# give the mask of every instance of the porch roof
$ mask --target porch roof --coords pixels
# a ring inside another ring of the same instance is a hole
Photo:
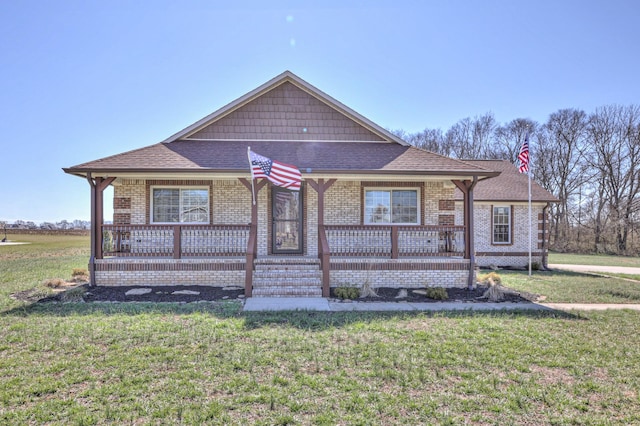
[[[490,179],[479,181],[474,189],[474,201],[480,201],[523,202],[528,202],[528,179],[527,175],[519,172],[515,165],[506,160],[466,160],[467,163],[499,172],[500,176]],[[532,198],[532,202],[559,202],[557,198],[533,180],[531,184]],[[456,200],[462,201],[463,197],[462,192],[456,188],[454,195]]]
[[[492,177],[501,173],[494,168],[487,168],[480,164],[457,160],[410,146],[404,146],[396,143],[380,142],[271,141],[180,140],[170,143],[161,143],[67,168],[65,172],[82,176],[90,172],[98,174],[105,173],[113,175],[120,173],[183,173],[187,172],[218,173],[234,173],[245,175],[250,172],[247,154],[248,145],[255,152],[275,160],[294,165],[304,174],[381,174]]]

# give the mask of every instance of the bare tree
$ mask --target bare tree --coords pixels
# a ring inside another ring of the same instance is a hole
[[[539,124],[529,119],[519,118],[514,120],[503,126],[498,126],[495,131],[494,142],[491,151],[491,158],[515,161],[524,140],[528,133],[532,135],[537,131]]]
[[[602,207],[606,204],[613,223],[616,240],[616,249],[619,254],[627,254],[627,243],[631,225],[631,220],[637,208],[636,200],[640,191],[640,185],[638,181],[640,177],[640,109],[636,106],[625,107],[617,106],[605,106],[598,109],[590,116],[588,130],[589,138],[594,155],[590,157],[590,163],[598,173],[600,182],[602,186],[602,196],[607,198],[599,201]],[[598,240],[600,235],[595,235]]]
[[[560,202],[552,207],[554,245],[561,249],[567,249],[569,245],[569,213],[570,199],[575,196],[579,187],[589,180],[584,159],[587,118],[585,111],[573,109],[564,109],[551,114],[547,122],[537,134],[538,150],[535,173],[542,185],[559,198]]]
[[[481,116],[477,116],[472,119],[468,117],[459,121],[448,130],[445,134],[445,142],[451,149],[450,155],[457,158],[464,159],[481,159],[488,158],[493,137],[497,124],[492,113],[487,113]]]

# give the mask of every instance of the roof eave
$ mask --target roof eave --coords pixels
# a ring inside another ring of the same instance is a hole
[[[429,176],[450,177],[454,179],[477,176],[488,177],[498,176],[500,172],[471,171],[454,171],[456,170],[445,171],[380,170],[376,169],[360,170],[313,169],[310,169],[301,170],[302,174],[311,176],[316,175],[388,175],[411,176]],[[243,175],[250,173],[248,169],[177,169],[173,168],[151,169],[109,168],[62,168],[65,173],[85,178],[88,173],[99,175],[108,175],[113,176],[121,174],[134,174],[138,175],[149,174],[223,174],[228,175],[232,174]]]

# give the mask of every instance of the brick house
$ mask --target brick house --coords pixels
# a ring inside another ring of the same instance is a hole
[[[244,285],[246,296],[328,296],[330,287],[361,284],[367,280],[379,287],[465,286],[473,284],[475,277],[474,225],[474,189],[480,180],[500,175],[493,164],[459,161],[413,147],[288,71],[287,71],[160,143],[63,169],[67,173],[87,179],[91,187],[92,234],[90,267],[93,285]],[[264,179],[255,180],[253,191],[247,152],[249,145],[255,153],[299,167],[304,182],[299,193],[273,186]],[[112,184],[114,191],[114,224],[103,224],[103,190]]]
[[[499,176],[478,182],[474,189],[475,259],[477,265],[481,267],[527,267],[529,260],[529,236],[528,175],[520,173],[513,163],[503,160],[466,160],[466,162],[481,167],[500,172]],[[557,198],[532,180],[531,189],[532,264],[536,263],[545,268],[547,264],[549,233],[549,217],[548,210],[549,204],[558,202]],[[456,206],[456,224],[463,224],[463,193],[457,190],[454,195]]]

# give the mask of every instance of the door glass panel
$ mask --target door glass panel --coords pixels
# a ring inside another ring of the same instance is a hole
[[[273,252],[302,253],[301,234],[301,220],[300,215],[301,211],[300,192],[284,190],[279,188],[273,188],[272,199],[272,204],[273,226],[272,230],[273,246]]]

